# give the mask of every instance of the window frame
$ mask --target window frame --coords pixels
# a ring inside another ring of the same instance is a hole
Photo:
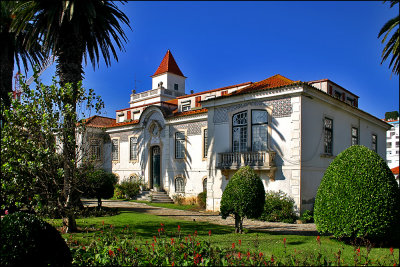
[[[208,129],[207,127],[203,127],[201,128],[202,138],[202,158],[203,160],[207,160],[208,154]]]
[[[184,160],[186,157],[186,131],[182,130],[178,131],[177,130],[174,134],[175,152],[174,150],[175,158],[175,159]],[[179,158],[178,155],[178,151],[177,147],[178,141],[183,141],[183,155],[179,155]],[[183,134],[183,138],[179,138],[178,140],[177,135],[179,134]]]
[[[252,152],[252,123],[252,110],[267,111],[267,138],[266,151],[270,151],[270,146],[272,131],[271,127],[272,113],[272,106],[249,105],[249,106],[229,112],[228,115],[229,120],[228,121],[230,129],[230,151],[235,153],[248,152]],[[247,130],[246,132],[247,136],[246,145],[246,149],[239,151],[234,151],[234,138],[233,136],[234,132],[233,119],[235,115],[242,112],[247,112]]]
[[[372,133],[371,136],[371,150],[372,150],[377,153],[378,149],[378,145],[377,144],[378,138],[377,134]]]
[[[249,147],[248,144],[249,140],[248,136],[249,126],[249,114],[248,110],[244,110],[237,112],[232,115],[231,120],[232,125],[231,130],[232,140],[231,144],[232,148],[232,152],[247,152]],[[242,113],[245,113],[246,115],[246,123],[242,125],[234,125],[234,123],[233,121],[235,116]],[[236,128],[240,129],[239,132],[239,144],[238,151],[235,151],[234,138],[234,128]],[[245,137],[246,139],[244,143],[244,149],[245,150],[241,149],[242,140],[240,139],[242,138],[241,133],[245,133]],[[246,130],[242,131],[241,130],[242,128]]]
[[[269,137],[268,130],[269,122],[268,124],[269,119],[268,117],[269,115],[267,110],[259,109],[251,109],[250,111],[251,116],[250,117],[250,126],[251,124],[250,133],[250,139],[251,137],[250,144],[251,144],[250,148],[252,152],[256,152],[258,151],[254,151],[253,142],[253,126],[264,125],[266,126],[267,133],[266,148],[265,150],[261,150],[259,151],[264,151],[268,150],[268,141]],[[262,111],[266,112],[267,116],[267,121],[264,123],[253,123],[253,111]]]
[[[89,141],[89,160],[94,161],[102,161],[102,153],[103,149],[102,148],[102,144],[101,139],[95,138],[91,138]],[[93,148],[93,142],[96,142],[94,141],[98,142],[98,157],[94,158],[93,155],[92,146]]]
[[[202,184],[203,192],[207,192],[207,176],[202,179]]]
[[[333,155],[333,124],[334,122],[332,118],[325,116],[324,117],[323,121],[324,141],[324,154],[327,155]],[[326,125],[326,120],[332,121],[331,122],[331,128],[327,128]],[[330,133],[330,141],[328,144],[326,138],[327,140],[327,133]]]
[[[139,139],[138,135],[130,135],[129,137],[128,135],[129,145],[129,161],[133,163],[138,161],[138,152],[139,154],[138,143]],[[133,156],[132,153],[132,138],[136,138],[136,143],[133,144],[136,144],[136,152]]]
[[[184,195],[186,187],[185,178],[184,180],[183,176],[179,175],[180,176],[176,176],[174,180],[175,193],[183,193]],[[178,180],[182,180],[182,184],[181,187],[183,188],[178,188],[177,183]]]
[[[177,91],[179,90],[179,84],[178,83],[174,83],[174,90]]]
[[[118,163],[120,160],[120,138],[118,137],[115,137],[111,138],[111,159],[113,163]],[[117,159],[114,159],[114,152],[113,150],[114,146],[113,142],[114,140],[117,141]]]
[[[352,128],[351,126],[351,146],[356,145],[359,145],[359,128],[353,126]],[[355,135],[353,135],[353,129],[355,129],[357,134]],[[356,142],[354,145],[354,142],[352,141],[356,140]]]

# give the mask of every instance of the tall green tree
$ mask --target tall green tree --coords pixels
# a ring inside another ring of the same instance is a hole
[[[124,50],[124,43],[128,41],[120,22],[129,26],[129,19],[112,1],[94,0],[73,0],[69,1],[29,1],[19,9],[21,16],[30,21],[33,28],[27,39],[27,44],[33,44],[36,39],[43,40],[43,47],[47,53],[51,53],[57,57],[56,71],[62,87],[70,83],[75,93],[62,99],[65,114],[63,144],[63,152],[65,160],[64,167],[64,194],[67,206],[73,206],[76,199],[73,191],[75,180],[76,163],[74,160],[76,151],[75,128],[75,121],[70,115],[76,111],[76,104],[78,91],[76,90],[78,82],[82,80],[84,74],[82,61],[89,59],[95,69],[102,57],[108,67],[111,63],[111,55],[118,61],[116,49]],[[25,30],[25,24],[15,26],[18,31]],[[71,216],[68,220],[75,220]]]
[[[389,68],[392,68],[392,72],[399,75],[399,42],[400,44],[399,37],[399,14],[397,16],[389,20],[381,29],[378,35],[378,39],[383,35],[382,43],[386,43],[381,56],[382,58],[381,65],[385,61],[390,57],[391,57],[389,64]],[[390,0],[390,9],[394,6],[399,3],[399,0]],[[387,38],[392,30],[394,31],[390,38],[387,42]]]
[[[32,28],[30,24],[28,24],[26,20],[21,20],[19,25],[25,25],[24,30],[17,32],[12,26],[18,18],[17,17],[16,9],[21,5],[21,1],[1,1],[0,4],[0,80],[1,93],[0,94],[1,100],[4,104],[4,108],[10,108],[10,101],[8,94],[13,91],[12,78],[13,80],[14,63],[17,64],[19,71],[21,70],[21,62],[26,71],[28,69],[29,65],[38,64],[42,61],[43,57],[38,39],[32,41],[28,49],[27,45],[24,40],[28,33]]]

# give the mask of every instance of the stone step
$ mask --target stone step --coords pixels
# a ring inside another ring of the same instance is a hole
[[[157,203],[174,203],[173,201],[165,191],[160,191],[156,192],[152,191],[151,194],[152,202]]]

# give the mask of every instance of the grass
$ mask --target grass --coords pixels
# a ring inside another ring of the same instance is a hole
[[[227,226],[216,225],[204,222],[183,221],[161,216],[152,215],[128,211],[122,211],[119,215],[106,217],[100,217],[77,219],[77,226],[83,230],[79,233],[69,234],[64,234],[64,238],[70,237],[85,245],[90,243],[96,233],[112,231],[117,235],[121,236],[125,234],[124,230],[127,225],[131,232],[130,236],[137,239],[143,243],[147,240],[151,240],[154,236],[158,236],[157,229],[161,228],[160,224],[163,223],[168,236],[177,236],[177,226],[180,225],[182,236],[193,234],[197,230],[198,239],[210,241],[212,245],[230,248],[234,242],[236,247],[246,253],[247,250],[261,252],[269,256],[273,255],[279,258],[283,258],[286,253],[292,254],[295,253],[300,254],[305,257],[308,255],[320,253],[326,256],[330,259],[334,259],[334,254],[341,250],[341,255],[347,266],[354,263],[355,247],[342,243],[328,236],[320,236],[320,245],[316,240],[316,236],[284,235],[246,230],[246,233],[241,235],[232,233],[234,232],[233,227]],[[380,264],[389,258],[389,248],[373,248],[369,254],[369,259],[374,259],[373,264]],[[61,220],[49,220],[54,226],[61,226]],[[362,247],[360,255],[367,255],[367,249]],[[285,250],[283,242],[286,237],[286,248]],[[395,249],[395,255],[398,255],[398,249]],[[241,240],[241,244],[239,247],[239,240]],[[211,236],[208,235],[211,230]]]
[[[144,203],[150,206],[166,208],[172,209],[183,210],[197,211],[204,210],[197,205],[181,205],[170,203],[155,203],[146,201],[136,200],[130,200],[130,202],[143,203]]]

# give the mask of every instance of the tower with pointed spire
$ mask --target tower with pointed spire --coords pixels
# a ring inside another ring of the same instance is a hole
[[[168,50],[156,71],[152,76],[152,89],[160,88],[164,88],[170,90],[174,92],[178,92],[185,95],[185,80],[186,78],[181,71],[176,62],[170,50]]]
[[[132,92],[130,100],[130,108],[151,104],[159,105],[163,102],[174,99],[177,97],[185,95],[185,82],[186,78],[178,66],[170,50],[168,50],[165,55],[156,71],[152,76],[152,89],[141,93],[137,93],[136,91]]]

